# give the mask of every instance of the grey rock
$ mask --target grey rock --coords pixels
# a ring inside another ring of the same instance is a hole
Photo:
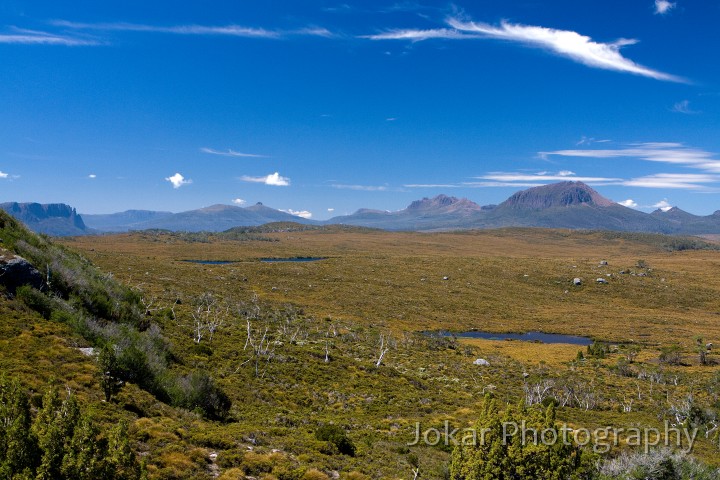
[[[36,268],[25,259],[6,250],[0,250],[0,285],[4,286],[10,294],[14,294],[17,288],[24,285],[28,285],[37,289],[41,289],[45,284],[43,276]]]

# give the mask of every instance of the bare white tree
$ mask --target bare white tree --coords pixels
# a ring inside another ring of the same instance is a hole
[[[546,379],[532,384],[524,383],[525,403],[529,406],[541,403],[551,392],[555,384],[553,380],[549,379]]]
[[[247,351],[249,346],[251,355],[249,359],[244,362],[238,367],[237,372],[243,366],[254,361],[255,373],[255,377],[264,377],[266,369],[260,375],[260,366],[262,361],[265,360],[266,364],[270,362],[274,351],[274,343],[271,342],[268,333],[269,329],[266,325],[260,337],[260,332],[254,333],[253,331],[250,319],[246,319],[247,325],[247,339],[243,350]]]
[[[632,411],[632,405],[634,400],[632,397],[628,400],[624,395],[623,402],[620,403],[624,412],[628,413]]]
[[[379,356],[375,365],[376,368],[379,368],[381,364],[386,353],[387,353],[389,349],[390,348],[385,346],[386,341],[385,336],[386,335],[381,334],[380,339]]]
[[[192,313],[193,323],[193,335],[195,343],[200,343],[207,333],[209,337],[209,341],[212,341],[214,335],[220,327],[224,324],[229,313],[229,307],[221,305],[217,298],[210,293],[204,293],[198,300],[195,309]]]

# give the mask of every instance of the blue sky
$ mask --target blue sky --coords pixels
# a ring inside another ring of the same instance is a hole
[[[403,208],[414,199],[445,193],[487,204],[499,202],[523,187],[580,178],[611,199],[646,211],[673,204],[698,215],[720,210],[720,65],[719,2],[645,0],[589,2],[565,1],[380,2],[282,1],[34,1],[4,0],[0,5],[0,201],[65,202],[88,214],[137,209],[181,211],[221,203],[259,203],[321,219],[366,207],[391,210]]]

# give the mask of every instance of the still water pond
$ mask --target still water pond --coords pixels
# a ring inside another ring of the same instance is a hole
[[[515,333],[495,333],[479,331],[471,331],[457,333],[443,332],[443,335],[450,336],[454,335],[459,338],[476,338],[490,340],[517,340],[539,342],[549,344],[568,344],[585,346],[593,344],[593,340],[587,337],[557,334],[551,334],[539,332]]]

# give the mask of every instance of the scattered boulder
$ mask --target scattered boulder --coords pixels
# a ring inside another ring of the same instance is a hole
[[[577,277],[573,279],[573,283],[575,286],[579,286],[582,285],[582,279]]]
[[[41,289],[45,284],[42,274],[31,264],[25,259],[6,250],[0,250],[0,285],[4,286],[10,294],[14,294],[17,288],[24,285],[29,285],[34,288]]]
[[[490,366],[490,363],[486,360],[481,358],[477,358],[473,363],[474,365],[483,366]]]
[[[444,276],[443,279],[445,281],[449,280],[449,277],[448,276]]]
[[[608,266],[608,262],[605,260],[601,260],[603,261],[600,261],[599,265],[602,266]]]
[[[596,282],[599,284],[607,284],[608,282],[605,278],[599,277],[601,278],[597,278]]]

